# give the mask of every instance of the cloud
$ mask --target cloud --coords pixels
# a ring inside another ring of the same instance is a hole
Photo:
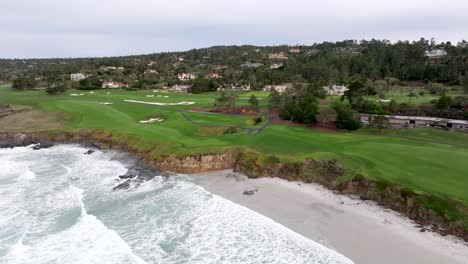
[[[267,45],[290,44],[310,44],[314,42],[353,39],[386,38],[391,40],[406,39],[418,39],[422,36],[435,37],[439,40],[457,41],[468,35],[468,15],[468,2],[463,0],[436,1],[432,0],[353,0],[329,0],[325,1],[299,0],[280,1],[276,0],[180,0],[176,1],[158,0],[40,0],[7,0],[2,5],[2,15],[0,19],[0,33],[3,37],[0,43],[0,57],[50,57],[103,56],[131,54],[199,48],[212,45],[247,44]]]

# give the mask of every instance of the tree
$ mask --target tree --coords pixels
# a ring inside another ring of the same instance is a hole
[[[98,78],[94,76],[90,76],[90,77],[84,79],[79,82],[79,84],[78,89],[83,90],[92,90],[99,89],[102,87],[102,83]]]
[[[438,109],[448,109],[452,103],[452,98],[444,93],[438,98],[436,105]]]
[[[192,88],[192,93],[196,94],[201,93],[212,91],[215,91],[217,87],[216,88],[216,84],[211,80],[209,80],[202,78],[198,78],[194,80]]]
[[[259,101],[257,97],[253,94],[251,94],[250,99],[248,101],[250,105],[251,108],[257,110],[259,106]]]
[[[233,109],[235,105],[236,97],[236,96],[229,91],[222,91],[220,97],[216,98],[215,101],[214,106],[217,108],[225,110]]]
[[[46,88],[45,92],[50,95],[54,95],[59,93],[63,93],[64,92],[69,88],[68,85],[61,83],[63,84],[57,84],[55,83],[47,87]]]
[[[409,100],[409,103],[410,105],[413,97],[417,97],[417,95],[414,91],[410,91],[407,96],[408,96]]]
[[[325,127],[328,127],[329,123],[332,122],[336,121],[336,117],[337,113],[334,109],[328,108],[322,108],[318,110],[318,113],[316,117],[318,122],[324,123]]]
[[[332,106],[332,107],[337,113],[336,122],[337,128],[342,129],[349,130],[351,131],[356,130],[362,127],[362,125],[360,121],[355,118],[353,114],[353,110],[347,105],[341,102],[335,102]]]
[[[281,106],[282,98],[281,94],[277,91],[274,89],[272,89],[269,95],[269,104],[270,108],[271,108],[275,109],[280,107]]]
[[[342,98],[342,99],[346,98],[351,106],[354,107],[354,106],[358,101],[362,100],[362,98],[365,93],[365,86],[362,82],[358,81],[353,81],[349,83],[348,90],[347,90]]]
[[[12,87],[13,88],[19,90],[23,90],[35,88],[37,87],[39,83],[34,77],[30,76],[21,76],[13,80]]]
[[[468,93],[468,75],[466,76],[464,76],[460,78],[460,83],[464,89],[464,91],[467,95]]]

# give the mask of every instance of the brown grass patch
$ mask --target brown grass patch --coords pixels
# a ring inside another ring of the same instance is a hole
[[[0,121],[0,131],[32,131],[49,129],[53,129],[62,127],[60,120],[64,120],[60,114],[44,112],[35,110],[26,110],[1,118]]]
[[[227,126],[225,127],[205,127],[199,128],[196,134],[199,136],[218,136],[222,135],[238,133],[242,131],[242,129],[241,128],[232,126],[228,127]]]

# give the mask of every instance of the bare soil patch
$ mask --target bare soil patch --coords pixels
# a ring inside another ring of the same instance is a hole
[[[63,120],[63,116],[59,114],[54,113],[50,113],[34,110],[26,110],[6,116],[0,119],[0,130],[5,131],[21,131],[36,130],[51,129],[58,128],[62,126],[61,120]]]

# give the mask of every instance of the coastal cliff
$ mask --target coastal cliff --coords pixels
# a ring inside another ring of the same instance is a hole
[[[159,143],[149,144],[141,144],[138,139],[130,137],[117,137],[108,132],[91,130],[82,130],[78,132],[60,131],[52,131],[28,133],[0,133],[0,148],[9,148],[34,144],[40,144],[39,147],[49,147],[55,144],[79,144],[85,147],[104,149],[115,149],[127,152],[133,155],[157,170],[188,174],[228,169],[233,169],[251,178],[268,177],[276,177],[292,181],[302,181],[306,183],[317,183],[340,194],[356,196],[364,200],[372,200],[384,207],[392,209],[405,215],[419,224],[421,232],[430,229],[444,235],[454,235],[468,242],[468,231],[467,224],[468,208],[465,204],[447,197],[441,197],[430,194],[415,192],[398,186],[380,179],[365,177],[359,174],[355,175],[348,175],[345,168],[338,160],[318,160],[308,159],[304,161],[290,162],[281,162],[276,156],[267,156],[247,149],[232,149],[217,153],[213,152],[182,155],[164,153],[164,148],[158,149]]]

